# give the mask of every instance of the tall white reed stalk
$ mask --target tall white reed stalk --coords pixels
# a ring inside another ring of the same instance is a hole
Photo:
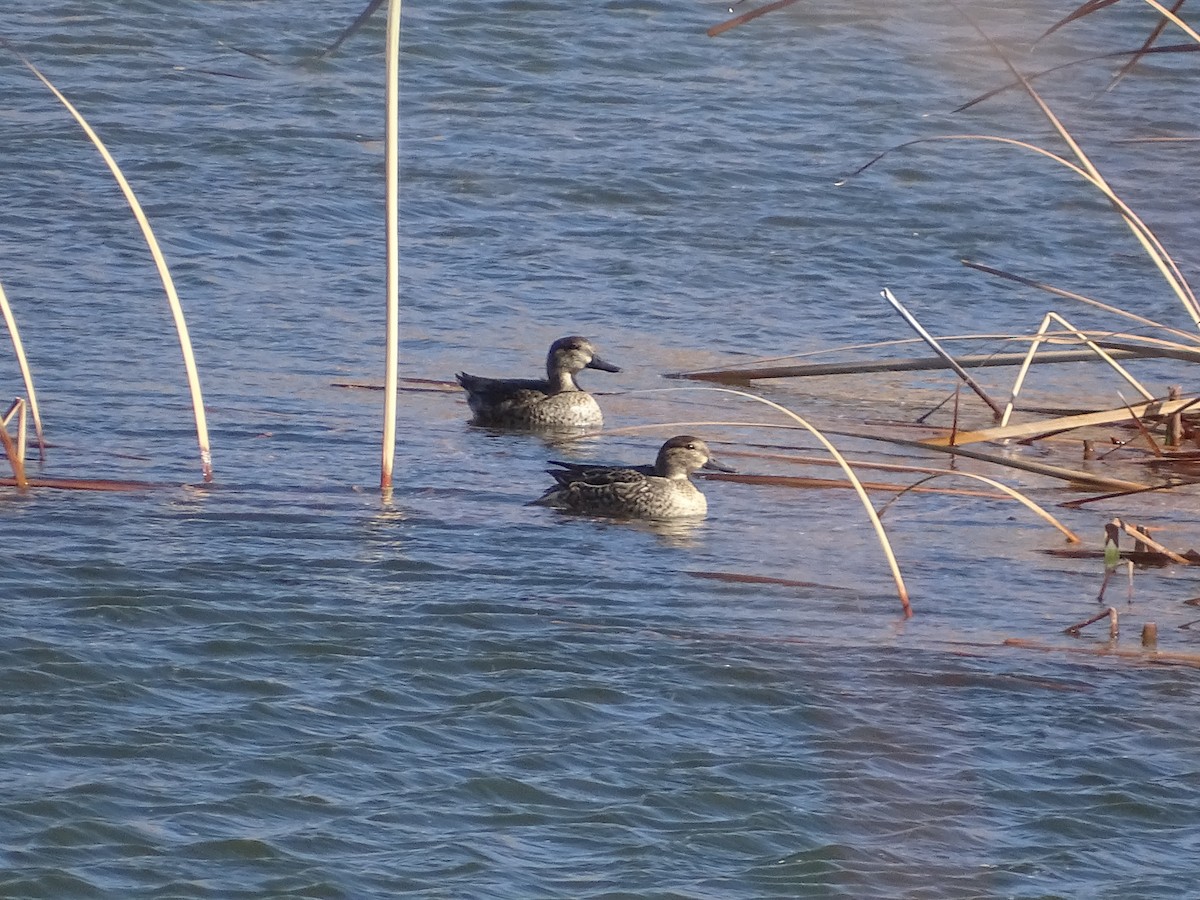
[[[386,113],[385,136],[387,266],[385,381],[385,397],[380,491],[391,492],[396,434],[396,413],[398,385],[399,279],[399,234],[398,215],[399,193],[398,144],[399,88],[399,57],[401,0],[389,0],[386,39]]]

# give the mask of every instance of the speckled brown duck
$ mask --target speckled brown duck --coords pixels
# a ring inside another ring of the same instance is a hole
[[[568,429],[600,426],[603,420],[601,410],[595,399],[578,385],[574,376],[585,368],[618,373],[620,368],[601,359],[592,343],[582,336],[568,336],[555,341],[548,352],[546,364],[547,379],[499,379],[459,373],[456,379],[466,391],[475,424],[505,428],[532,429]]]
[[[668,519],[704,516],[707,511],[707,500],[689,477],[692,472],[702,469],[734,471],[713,459],[705,442],[692,435],[675,436],[663,444],[653,466],[601,466],[555,461],[550,462],[560,468],[547,470],[558,482],[533,503],[589,514],[638,519]]]

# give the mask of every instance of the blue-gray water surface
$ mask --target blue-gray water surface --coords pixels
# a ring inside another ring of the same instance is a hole
[[[798,432],[703,422],[788,423],[763,405],[661,379],[668,372],[910,336],[878,296],[888,286],[937,334],[1029,332],[1051,308],[1090,328],[1128,328],[1094,310],[964,269],[964,256],[1190,328],[1164,282],[1100,195],[1064,167],[1026,150],[973,140],[914,144],[849,177],[886,148],[948,134],[1002,135],[1062,148],[1027,96],[1011,91],[960,115],[953,108],[1011,78],[967,19],[945,3],[796,4],[712,39],[704,31],[729,16],[728,5],[687,0],[514,0],[405,5],[401,81],[402,377],[395,494],[379,497],[380,391],[384,359],[383,12],[325,59],[320,56],[366,0],[15,0],[0,32],[0,275],[33,368],[50,449],[35,477],[127,479],[155,486],[130,492],[0,489],[0,897],[339,898],[1200,897],[1200,735],[1196,667],[1152,664],[1137,652],[1140,624],[1156,621],[1162,650],[1196,658],[1199,578],[1183,567],[1139,571],[1132,604],[1123,581],[1108,590],[1125,622],[1113,656],[1102,624],[1068,639],[1061,629],[1098,611],[1099,562],[1044,556],[1064,538],[1021,506],[971,494],[907,493],[885,515],[917,615],[906,622],[877,542],[851,492],[705,481],[709,518],[673,529],[596,521],[525,505],[545,487],[547,457],[649,461],[665,436],[698,431],[741,473],[835,475],[772,457],[820,452]],[[1131,139],[1195,135],[1195,63],[1163,55],[1107,93],[1113,59],[1072,66],[1037,81],[1047,100],[1189,273],[1198,269],[1196,143]],[[472,428],[460,391],[425,385],[456,373],[535,375],[553,338],[586,333],[624,372],[584,374],[606,408],[606,431],[570,442]],[[1155,21],[1145,4],[1122,3],[1030,45],[1074,5],[990,1],[970,12],[1026,72],[1138,45]],[[203,485],[179,349],[160,282],[120,191],[77,125],[12,51],[24,53],[77,105],[116,156],[156,229],[188,316],[212,432],[216,482]],[[753,390],[833,428],[912,420],[954,390],[950,376],[914,375],[759,383]],[[1065,510],[1053,506],[1082,493],[1031,473],[988,470],[1049,506],[1094,549],[1112,515],[1148,522],[1174,547],[1200,545],[1200,515],[1183,492]],[[1028,390],[1043,403],[1111,406],[1130,388],[1101,366],[1036,370]],[[1146,363],[1136,371],[1160,392],[1188,370]],[[876,444],[841,442],[858,459],[912,461]],[[25,394],[11,353],[0,370],[7,397]],[[1143,478],[1137,465],[1112,462],[1104,473]],[[1012,374],[981,375],[1002,395]]]

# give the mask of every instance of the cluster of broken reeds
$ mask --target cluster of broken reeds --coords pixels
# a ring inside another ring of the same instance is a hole
[[[962,260],[970,268],[1125,318],[1139,330],[1127,332],[1101,331],[1078,327],[1057,311],[1046,312],[1034,334],[1002,337],[1028,345],[1023,352],[956,355],[946,348],[961,340],[980,340],[980,335],[935,339],[888,289],[882,295],[932,352],[933,356],[854,362],[800,362],[794,357],[759,361],[730,368],[678,373],[674,377],[743,386],[766,379],[942,369],[952,370],[965,388],[974,393],[990,412],[991,424],[967,428],[960,426],[959,391],[954,392],[954,418],[948,426],[906,437],[876,429],[841,429],[830,433],[897,444],[1037,473],[1076,487],[1104,492],[1062,504],[1075,507],[1102,500],[1119,501],[1137,493],[1169,491],[1200,482],[1200,395],[1173,386],[1165,396],[1156,396],[1122,365],[1122,360],[1153,357],[1200,363],[1200,334],[1171,326],[1079,293],[969,260]],[[1200,327],[1200,304],[1182,271],[1155,233],[1117,192],[1032,84],[1043,73],[1023,74],[965,10],[958,8],[1010,73],[1012,82],[961,105],[960,112],[1008,89],[1021,89],[1050,124],[1066,151],[1059,151],[1001,135],[957,134],[923,138],[883,151],[852,174],[856,177],[893,153],[931,141],[968,141],[997,143],[1035,154],[1067,169],[1103,196],[1153,263],[1194,328]],[[1030,366],[1099,358],[1141,398],[1132,404],[1122,397],[1111,408],[1072,411],[1045,419],[1035,408],[1024,408],[1025,421],[1012,422]],[[1141,445],[1144,464],[1155,474],[1136,480],[1098,473],[1096,465],[1057,465],[980,448],[986,444],[1028,444],[1052,439],[1060,444],[1074,434],[1086,460],[1102,460],[1111,452]],[[1127,76],[1139,60],[1151,53],[1185,53],[1200,50],[1200,35],[1178,16],[1185,0],[1168,9],[1154,0],[1142,0],[1159,14],[1156,22],[1139,47],[1101,57],[1129,57],[1115,79]],[[1113,519],[1107,548],[1106,571],[1110,576],[1118,559],[1195,565],[1200,559],[1194,552],[1182,555],[1154,541],[1147,533]],[[1007,398],[993,398],[970,373],[971,368],[1019,366]],[[799,1],[779,0],[742,13],[708,30],[715,37]],[[1087,0],[1037,39],[1114,4],[1119,0]],[[1174,25],[1192,42],[1173,46],[1156,46],[1161,34]],[[1133,551],[1118,551],[1114,533],[1119,530],[1135,535]],[[711,476],[783,483],[785,476]],[[1122,429],[1119,436],[1095,433],[1104,426]],[[875,484],[879,490],[910,490],[893,484]]]
[[[182,352],[193,408],[199,445],[203,478],[207,482],[213,478],[211,454],[199,377],[184,315],[169,269],[149,222],[136,196],[113,156],[81,113],[35,65],[8,42],[0,39],[0,45],[19,57],[24,64],[51,92],[81,127],[102,158],[120,187],[144,236],[162,282],[172,313]],[[25,471],[25,409],[27,404],[33,414],[41,454],[44,460],[46,446],[31,372],[26,359],[18,328],[7,300],[0,291],[6,322],[22,372],[27,398],[18,398],[3,420],[2,440],[13,471],[13,483],[23,490],[32,484]],[[133,485],[111,481],[76,481],[55,479],[38,481],[44,486],[92,489],[119,489]],[[12,415],[20,415],[18,439],[14,441],[6,429]]]

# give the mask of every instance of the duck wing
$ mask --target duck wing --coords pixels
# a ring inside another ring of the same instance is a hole
[[[574,511],[621,516],[636,515],[636,511],[644,504],[646,496],[654,493],[650,477],[634,469],[626,468],[608,468],[604,469],[593,469],[570,481],[551,489],[555,494],[555,504]]]
[[[553,477],[559,485],[565,486],[575,482],[582,482],[597,485],[609,484],[631,480],[655,474],[653,465],[618,466],[589,463],[578,463],[555,460],[550,460],[548,464],[561,467],[557,469],[546,469],[547,473]]]
[[[518,399],[530,395],[540,399],[548,395],[550,388],[549,381],[536,379],[501,379],[477,376],[466,373],[458,373],[456,377],[459,384],[471,395],[491,404],[495,404]]]

